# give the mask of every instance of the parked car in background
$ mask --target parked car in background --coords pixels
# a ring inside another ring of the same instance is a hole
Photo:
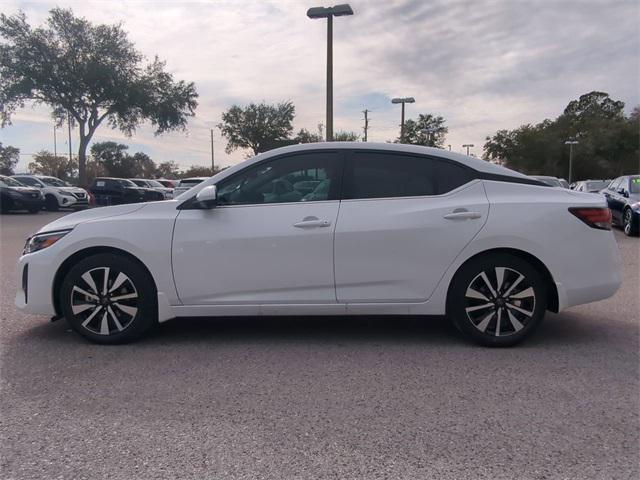
[[[168,188],[175,189],[175,188],[179,182],[178,180],[160,179],[156,179],[156,181],[157,181],[163,185],[163,186]]]
[[[482,160],[439,149],[410,145],[351,142],[322,142],[275,149],[218,173],[175,199],[141,205],[124,205],[70,214],[47,225],[29,239],[17,268],[21,279],[15,305],[27,313],[64,317],[76,332],[97,343],[121,343],[140,337],[157,323],[176,317],[258,315],[318,315],[448,315],[460,330],[482,345],[511,346],[534,332],[548,309],[555,312],[612,296],[621,284],[619,249],[611,230],[611,214],[602,196],[551,188],[532,178]],[[311,193],[304,183],[310,178],[321,181]]]
[[[109,177],[96,177],[90,188],[91,193],[95,196],[96,205],[116,205],[143,202],[145,201],[145,193],[146,189],[139,187],[129,180]]]
[[[87,191],[79,187],[72,186],[58,178],[50,176],[27,174],[17,174],[12,177],[25,185],[40,189],[44,195],[45,201],[45,209],[52,211],[56,211],[60,208],[86,208],[90,205]]]
[[[613,222],[623,228],[625,234],[629,236],[634,236],[638,235],[640,228],[640,175],[634,175],[630,176],[622,176],[612,180],[608,186],[602,192],[607,200],[608,205],[612,213]]]
[[[32,213],[36,213],[40,211],[44,205],[44,197],[42,193],[39,189],[32,187],[28,187],[11,177],[0,175],[0,210],[4,213],[16,210],[26,210]]]
[[[169,199],[173,198],[173,189],[166,187],[158,181],[150,179],[143,179],[135,178],[130,180],[138,186],[145,188],[150,188],[163,194],[164,199]]]
[[[567,180],[563,178],[560,178],[558,179],[563,188],[570,189],[570,186]]]
[[[210,177],[194,177],[190,178],[182,179],[178,185],[174,190],[174,198],[190,189],[208,179]]]
[[[575,183],[574,190],[576,191],[592,193],[597,193],[606,188],[610,182],[603,180],[585,180]]]
[[[536,175],[531,177],[550,186],[560,188],[565,188],[558,178],[557,177],[549,176],[538,176]]]

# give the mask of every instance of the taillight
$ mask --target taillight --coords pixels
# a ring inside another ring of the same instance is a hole
[[[589,207],[572,207],[568,209],[572,214],[589,226],[593,228],[607,230],[611,230],[611,226],[612,216],[609,208]]]

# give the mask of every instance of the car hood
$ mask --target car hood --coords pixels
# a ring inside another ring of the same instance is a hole
[[[106,207],[102,207],[85,210],[66,215],[42,227],[37,233],[61,230],[72,228],[82,223],[95,220],[129,214],[145,207],[146,204],[128,204]]]
[[[3,187],[7,189],[7,190],[19,192],[24,194],[39,193],[40,193],[40,190],[36,188],[28,187],[15,187],[11,186],[13,187]]]
[[[86,193],[86,192],[83,188],[70,186],[66,186],[68,187],[54,187],[56,188],[63,191],[70,192],[82,193]]]

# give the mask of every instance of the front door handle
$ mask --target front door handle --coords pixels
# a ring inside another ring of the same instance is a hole
[[[453,220],[457,220],[476,219],[481,218],[482,214],[480,212],[460,211],[455,212],[444,215],[443,219]]]
[[[315,228],[328,227],[332,223],[326,220],[321,220],[316,217],[306,217],[301,221],[293,224],[294,227],[299,228]]]

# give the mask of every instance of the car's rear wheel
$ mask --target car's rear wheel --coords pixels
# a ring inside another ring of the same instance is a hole
[[[46,210],[51,211],[55,211],[59,210],[59,205],[57,200],[55,196],[48,194],[50,195],[46,195],[45,200],[45,206]]]
[[[510,346],[519,342],[532,333],[541,321],[545,313],[547,302],[547,290],[541,274],[530,264],[519,257],[509,254],[498,253],[475,258],[466,263],[454,277],[449,293],[447,308],[448,314],[459,330],[482,345],[500,347]]]
[[[638,232],[638,226],[634,225],[633,218],[633,212],[631,208],[627,208],[624,212],[623,217],[623,229],[624,233],[628,236],[635,236]]]
[[[151,329],[157,322],[156,292],[152,278],[138,263],[124,256],[106,253],[91,256],[74,265],[64,279],[60,291],[60,303],[63,314],[73,329],[85,338],[97,343],[108,344],[125,343],[135,340]]]

